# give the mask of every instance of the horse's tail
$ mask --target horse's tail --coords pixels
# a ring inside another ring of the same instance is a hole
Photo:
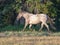
[[[56,30],[56,27],[52,24],[54,24],[53,20],[48,16],[48,20],[50,24],[51,28],[54,28],[52,29]]]

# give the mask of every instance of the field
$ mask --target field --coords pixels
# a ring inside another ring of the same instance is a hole
[[[54,33],[42,32],[31,31],[33,32],[29,31],[21,32],[23,31],[15,32],[10,31],[12,32],[5,31],[7,32],[1,32],[0,35],[0,45],[60,45],[60,33]]]
[[[43,36],[39,37],[10,37],[0,38],[0,45],[60,45],[60,37],[59,36],[55,37],[57,36],[51,36],[45,37],[47,36]]]
[[[21,27],[19,28],[19,27],[18,28],[17,27],[10,26],[0,29],[0,45],[60,45],[60,32],[51,32],[51,33],[48,33],[48,31],[41,31],[40,33],[39,31],[30,31],[30,30],[26,29],[26,31],[23,32],[23,31],[21,31]],[[27,31],[28,30],[28,31]]]

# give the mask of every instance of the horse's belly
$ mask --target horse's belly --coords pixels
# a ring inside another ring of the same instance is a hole
[[[36,24],[40,22],[38,17],[31,17],[29,21],[30,24]]]
[[[40,22],[36,21],[31,21],[28,23],[32,24],[36,24]]]
[[[40,22],[29,22],[29,24],[38,24]]]

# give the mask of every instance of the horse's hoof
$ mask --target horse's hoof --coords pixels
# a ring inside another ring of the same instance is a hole
[[[51,33],[53,32],[49,31],[47,32]]]
[[[26,30],[21,30],[24,32]]]
[[[40,29],[39,32],[42,32]]]

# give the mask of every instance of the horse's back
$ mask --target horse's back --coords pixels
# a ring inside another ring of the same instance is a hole
[[[48,19],[46,14],[39,14],[40,20],[40,21],[44,22],[48,21],[46,20]]]
[[[27,19],[31,16],[33,15],[33,14],[26,12],[27,13],[23,13],[23,17],[26,19]]]
[[[37,20],[38,18],[38,16],[37,15],[33,15],[28,18],[31,20]]]

